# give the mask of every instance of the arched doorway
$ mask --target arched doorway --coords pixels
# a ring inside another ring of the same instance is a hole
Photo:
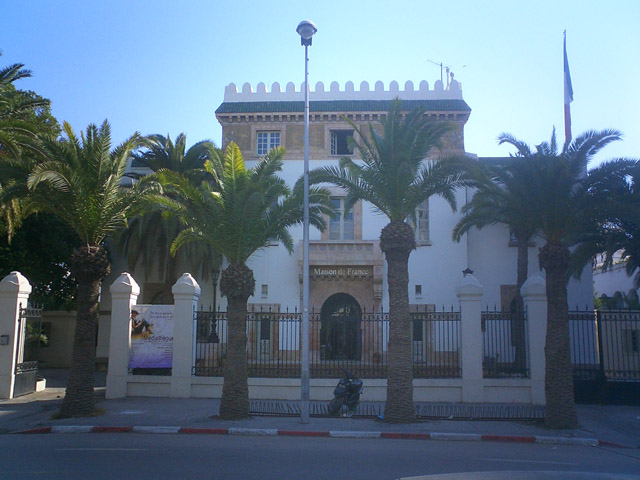
[[[361,323],[362,315],[360,306],[353,296],[343,293],[338,293],[329,297],[324,303],[321,309],[321,328],[320,335],[322,356],[327,360],[359,360],[361,355]]]

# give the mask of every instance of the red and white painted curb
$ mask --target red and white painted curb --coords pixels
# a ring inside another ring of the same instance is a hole
[[[14,432],[20,434],[36,434],[101,433],[131,433],[154,434],[192,434],[225,435],[272,436],[317,437],[346,438],[391,439],[433,440],[444,441],[482,441],[528,443],[583,446],[604,446],[620,448],[633,448],[592,438],[573,437],[531,436],[455,433],[396,433],[376,431],[316,431],[294,430],[235,428],[200,428],[169,426],[70,426],[49,426]]]

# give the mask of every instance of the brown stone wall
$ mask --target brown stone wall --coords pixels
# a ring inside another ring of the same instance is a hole
[[[447,133],[443,138],[443,152],[464,152],[464,124],[457,122],[452,124],[453,128],[451,132]]]
[[[286,145],[284,145],[287,153],[300,152],[304,152],[304,125],[291,125],[286,125]]]
[[[324,124],[311,124],[309,130],[309,140],[310,148],[321,150],[325,150],[324,133]]]
[[[233,124],[231,125],[223,126],[223,141],[222,148],[226,147],[233,140],[239,147],[244,157],[249,158],[253,153],[251,134],[251,126],[248,124]]]

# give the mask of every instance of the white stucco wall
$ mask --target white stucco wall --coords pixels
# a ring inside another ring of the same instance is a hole
[[[617,290],[626,294],[634,287],[633,279],[636,273],[635,271],[633,276],[627,276],[625,265],[624,263],[620,263],[613,266],[610,270],[604,271],[600,268],[598,268],[593,271],[593,279],[594,291],[598,296],[605,294],[608,296],[612,296]]]

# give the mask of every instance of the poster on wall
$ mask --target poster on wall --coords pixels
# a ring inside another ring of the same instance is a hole
[[[172,368],[173,338],[173,317],[174,305],[136,305],[132,307],[130,320],[131,326],[131,344],[129,364],[129,369],[140,368]]]

